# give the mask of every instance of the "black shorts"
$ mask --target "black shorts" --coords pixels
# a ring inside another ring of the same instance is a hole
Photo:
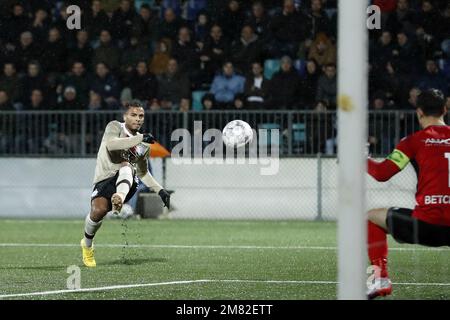
[[[95,184],[91,197],[91,201],[99,197],[104,197],[108,200],[109,211],[112,207],[110,200],[112,196],[116,191],[116,184],[119,173],[118,171],[115,176],[101,181]],[[133,183],[126,197],[124,203],[130,200],[136,192],[139,181],[136,175],[133,173]]]
[[[389,234],[391,234],[395,240],[401,243],[418,244],[434,247],[443,246],[450,246],[450,226],[434,225],[418,219],[412,216],[413,210],[410,209],[393,207],[388,210],[386,221]]]

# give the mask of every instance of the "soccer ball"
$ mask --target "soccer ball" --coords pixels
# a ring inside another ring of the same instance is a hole
[[[253,133],[252,129],[248,123],[242,120],[234,120],[225,125],[222,134],[223,141],[226,146],[234,148],[235,147],[239,148],[251,142],[253,138]]]

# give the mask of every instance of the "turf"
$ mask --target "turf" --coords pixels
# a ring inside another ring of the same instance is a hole
[[[251,221],[134,220],[127,221],[111,220],[105,221],[96,239],[96,251],[97,269],[88,269],[82,266],[79,244],[82,233],[83,221],[61,220],[0,220],[0,295],[39,292],[67,289],[68,267],[72,265],[81,266],[81,288],[93,288],[122,285],[160,283],[158,285],[87,292],[66,292],[57,294],[4,298],[2,299],[150,299],[272,299],[276,300],[319,299],[336,299],[337,264],[336,249],[336,224],[331,222],[279,221],[275,222]],[[450,249],[432,250],[417,246],[399,245],[391,241],[389,246],[408,250],[390,250],[390,274],[394,283],[402,283],[395,286],[393,295],[386,299],[450,299]],[[53,244],[50,246],[31,246],[25,244]],[[176,281],[209,280],[186,283]]]

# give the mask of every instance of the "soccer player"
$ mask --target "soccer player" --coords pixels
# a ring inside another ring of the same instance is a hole
[[[450,126],[445,125],[444,118],[446,111],[444,95],[438,90],[432,89],[423,92],[418,96],[416,114],[422,130],[402,139],[390,155],[381,163],[368,158],[368,173],[378,181],[386,181],[406,167],[410,161],[418,176],[415,209],[409,209],[396,207],[370,210],[368,214],[368,253],[371,264],[379,268],[380,275],[376,275],[376,287],[368,290],[368,298],[372,299],[379,296],[385,296],[392,293],[392,284],[388,276],[387,263],[387,256],[388,252],[386,234],[390,234],[399,243],[417,244],[434,247],[441,246],[450,246]]]
[[[98,153],[95,174],[93,182],[94,186],[91,198],[91,210],[85,220],[84,237],[81,241],[83,263],[88,267],[96,267],[96,262],[94,256],[93,238],[100,227],[104,217],[108,212],[119,213],[124,203],[128,201],[136,191],[138,181],[137,176],[146,185],[159,194],[165,206],[170,207],[170,195],[152,176],[148,171],[147,160],[150,150],[150,144],[155,143],[155,138],[149,133],[142,134],[138,132],[144,122],[144,110],[141,104],[136,101],[126,105],[123,117],[124,122],[110,121],[106,127]]]

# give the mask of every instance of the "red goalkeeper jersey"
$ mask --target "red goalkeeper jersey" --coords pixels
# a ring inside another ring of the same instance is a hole
[[[450,126],[439,126],[435,125],[419,131],[401,140],[394,150],[383,163],[379,163],[369,159],[368,168],[369,172],[375,179],[385,181],[404,168],[410,161],[415,168],[418,178],[416,197],[416,206],[413,212],[413,216],[419,219],[432,224],[445,225],[450,226]]]

